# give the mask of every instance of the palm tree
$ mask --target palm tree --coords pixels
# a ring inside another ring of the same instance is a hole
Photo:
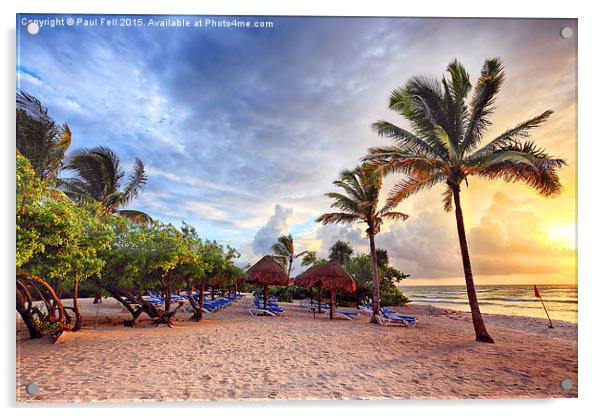
[[[48,111],[38,99],[23,91],[18,91],[16,98],[16,144],[18,152],[29,160],[37,176],[46,187],[55,179],[62,165],[64,156],[71,142],[71,132],[67,123],[61,126],[48,116]]]
[[[296,254],[294,248],[294,240],[291,234],[286,235],[281,235],[278,239],[276,243],[272,246],[272,250],[274,254],[275,259],[283,263],[285,268],[288,263],[288,271],[287,273],[289,277],[292,269],[292,265],[295,259],[302,256],[306,254],[306,251]]]
[[[125,171],[121,168],[119,157],[109,148],[103,146],[90,149],[80,149],[70,156],[64,170],[73,172],[75,176],[61,180],[61,187],[69,197],[78,201],[86,199],[93,199],[100,202],[110,213],[130,218],[141,223],[150,223],[153,219],[147,214],[142,211],[122,209],[138,196],[146,182],[147,178],[142,161],[136,158],[133,172],[129,177],[126,184],[124,183]]]
[[[546,111],[509,129],[483,146],[478,148],[491,121],[495,100],[504,79],[504,69],[501,59],[495,58],[485,61],[469,102],[467,97],[472,87],[467,71],[456,59],[447,66],[448,77],[444,76],[440,83],[437,79],[424,76],[412,77],[405,86],[392,91],[389,101],[389,108],[409,120],[414,132],[408,131],[385,121],[379,121],[373,124],[373,128],[379,135],[393,139],[394,145],[371,148],[363,160],[383,174],[402,173],[408,176],[394,187],[388,199],[388,204],[394,204],[411,195],[440,183],[446,184],[443,196],[444,210],[449,211],[454,207],[468,298],[477,342],[494,342],[487,331],[480,312],[475,289],[460,199],[461,183],[468,185],[467,178],[472,175],[487,179],[502,179],[508,182],[524,182],[543,196],[557,195],[562,190],[557,170],[565,164],[564,160],[551,157],[531,141],[526,141],[531,131],[548,119],[553,111]]]
[[[321,265],[327,263],[327,260],[323,258],[317,256],[317,255],[316,251],[306,251],[304,255],[303,256],[301,263],[302,266],[314,266]]]
[[[329,259],[334,260],[342,264],[350,260],[353,253],[353,249],[346,241],[339,240],[333,244],[330,248],[329,253]]]
[[[392,211],[396,204],[386,204],[382,209],[378,210],[379,197],[382,186],[382,174],[376,170],[367,170],[362,167],[358,167],[353,170],[346,170],[341,172],[339,180],[332,183],[338,187],[342,188],[346,195],[335,192],[324,194],[335,201],[330,206],[342,211],[323,214],[315,220],[324,224],[345,224],[359,222],[364,222],[367,226],[366,232],[369,239],[372,262],[373,304],[373,314],[371,322],[376,323],[376,317],[380,312],[380,299],[376,249],[374,239],[380,231],[382,223],[386,220],[405,220],[409,216],[403,213]]]

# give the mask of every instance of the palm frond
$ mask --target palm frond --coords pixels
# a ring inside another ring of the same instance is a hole
[[[135,210],[127,210],[116,210],[116,214],[122,217],[128,218],[135,222],[140,224],[147,225],[152,224],[153,220],[149,215],[141,211]]]
[[[397,146],[389,146],[373,147],[368,150],[368,154],[361,159],[366,165],[378,170],[381,174],[385,175],[397,173],[402,173],[414,176],[428,176],[445,168],[446,164],[439,160],[417,154],[407,152],[403,149]]]
[[[392,139],[400,148],[406,149],[406,151],[432,157],[443,156],[437,153],[439,149],[432,147],[428,142],[421,139],[409,132],[386,121],[380,120],[372,124],[372,128],[379,136]]]
[[[437,125],[436,124],[434,134],[437,139],[443,146],[446,150],[448,159],[453,162],[457,161],[458,157],[458,151],[457,146],[455,142],[441,126]]]
[[[468,108],[466,104],[465,99],[472,87],[469,76],[464,66],[456,59],[448,65],[447,70],[451,77],[450,80],[443,78],[442,83],[444,90],[444,96],[446,104],[446,110],[449,116],[451,127],[453,134],[449,136],[451,141],[456,149],[458,148],[468,121]]]
[[[402,220],[403,221],[407,220],[410,216],[406,214],[401,212],[391,211],[389,212],[385,212],[380,215],[384,219],[394,221]]]
[[[451,186],[447,186],[442,194],[443,198],[442,197],[443,207],[445,212],[449,212],[452,210],[453,204],[453,192]]]
[[[550,117],[554,112],[550,110],[548,110],[535,117],[521,123],[505,132],[492,140],[486,145],[472,154],[469,159],[475,159],[488,154],[504,146],[512,143],[520,139],[524,139],[528,138],[532,129],[538,127]]]
[[[130,176],[127,184],[124,189],[122,193],[123,197],[121,203],[125,205],[127,204],[137,197],[146,183],[148,178],[145,172],[144,164],[140,159],[136,158],[135,160],[134,171]]]
[[[491,124],[490,117],[494,110],[495,99],[504,81],[504,68],[501,58],[494,58],[485,61],[481,71],[481,75],[476,83],[470,105],[470,114],[464,138],[460,147],[461,153],[464,154],[475,148],[481,140],[485,131]]]
[[[362,220],[361,216],[356,214],[342,213],[326,213],[319,216],[316,220],[316,222],[327,224],[347,224]]]
[[[543,196],[557,195],[562,189],[558,174],[558,169],[566,165],[565,160],[558,158],[553,158],[532,142],[527,142],[504,146],[487,156],[486,160],[481,160],[475,170],[475,174],[490,179],[501,179],[507,182],[524,182]]]
[[[425,177],[408,177],[399,181],[391,190],[387,199],[387,205],[394,207],[398,205],[401,201],[418,192],[423,190],[432,188],[433,186],[446,180],[448,174],[441,172]]]

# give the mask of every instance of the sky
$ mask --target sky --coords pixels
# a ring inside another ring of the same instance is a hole
[[[364,226],[321,226],[314,219],[331,208],[325,193],[336,190],[332,184],[341,170],[354,168],[370,146],[389,143],[371,130],[371,123],[381,118],[409,129],[408,122],[387,108],[389,93],[417,73],[442,77],[448,63],[456,58],[466,66],[474,85],[485,59],[498,56],[504,60],[506,77],[485,142],[518,123],[551,108],[555,114],[531,136],[537,143],[568,162],[560,174],[564,189],[560,197],[543,198],[525,185],[471,178],[461,194],[476,284],[513,284],[576,283],[577,24],[575,20],[388,18],[237,17],[238,21],[250,21],[251,28],[192,26],[200,17],[181,17],[192,27],[149,27],[147,16],[126,16],[143,21],[143,27],[106,26],[100,22],[101,16],[81,16],[81,24],[48,26],[53,17],[66,21],[67,15],[22,15],[17,17],[17,87],[41,99],[57,122],[69,124],[73,135],[71,149],[106,145],[118,153],[127,172],[137,156],[144,162],[149,179],[142,195],[129,206],[162,221],[179,225],[183,220],[196,227],[201,236],[238,248],[241,266],[253,262],[268,253],[279,234],[292,233],[298,250],[315,250],[326,258],[330,246],[339,239],[349,242],[357,253],[369,253]],[[393,265],[411,276],[403,285],[463,284],[462,266],[454,216],[441,208],[442,185],[403,201],[397,209],[410,215],[407,221],[387,224],[376,238],[377,247],[386,248]],[[38,19],[43,26],[37,36],[26,34],[24,22]],[[401,176],[386,177],[382,199]],[[235,17],[201,17],[201,21],[232,22]],[[562,38],[559,31],[569,25],[575,34],[570,40]],[[271,22],[273,27],[253,27],[255,23]],[[96,17],[97,26],[82,25]],[[293,275],[303,270],[296,263]]]

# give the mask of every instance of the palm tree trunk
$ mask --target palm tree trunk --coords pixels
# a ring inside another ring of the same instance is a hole
[[[292,266],[294,259],[295,258],[291,256],[289,259],[289,264],[288,271],[287,275],[289,279],[291,274]],[[295,296],[295,286],[293,286],[292,289],[292,297],[294,300]]]
[[[378,323],[376,316],[380,314],[380,294],[378,278],[378,269],[377,264],[376,249],[375,245],[374,236],[371,231],[369,234],[370,247],[372,260],[373,276],[373,312],[372,317],[370,323]]]
[[[462,258],[468,298],[472,316],[472,320],[476,337],[476,341],[481,342],[494,343],[494,341],[488,333],[480,311],[474,283],[466,236],[462,210],[460,200],[460,189],[459,185],[453,185],[452,189],[454,201],[456,221]]]

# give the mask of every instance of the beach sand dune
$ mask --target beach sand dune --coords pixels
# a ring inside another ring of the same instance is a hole
[[[366,317],[358,321],[328,320],[326,314],[315,317],[297,304],[283,304],[287,313],[281,318],[249,316],[248,309],[250,301],[248,297],[222,311],[206,315],[201,323],[187,321],[187,314],[179,314],[174,328],[155,327],[143,319],[135,328],[124,328],[120,322],[128,317],[113,299],[105,299],[99,311],[98,325],[95,330],[96,308],[88,298],[82,300],[85,317],[84,329],[76,333],[65,333],[55,345],[46,340],[27,340],[24,327],[18,323],[17,344],[17,402],[112,402],[165,400],[176,401],[239,400],[372,399],[520,398],[577,397],[577,324],[556,322],[556,329],[548,329],[546,320],[485,314],[486,323],[497,344],[475,343],[469,314],[425,306],[413,305],[402,308],[404,313],[417,315],[420,323],[412,328],[370,326]],[[31,397],[25,393],[25,384],[35,381],[40,391]],[[560,381],[566,378],[572,379],[573,389],[567,392],[560,389]]]

